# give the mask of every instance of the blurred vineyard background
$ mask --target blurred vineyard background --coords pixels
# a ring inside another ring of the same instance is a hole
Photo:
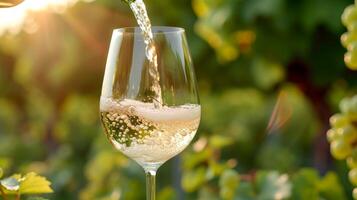
[[[329,127],[328,119],[333,113],[338,112],[338,104],[343,97],[353,95],[357,90],[357,73],[347,69],[342,61],[345,50],[340,43],[340,35],[346,31],[339,19],[346,5],[353,4],[351,0],[146,0],[148,11],[154,25],[180,26],[186,29],[198,80],[201,101],[203,109],[202,122],[194,141],[186,151],[160,168],[158,176],[158,200],[192,199],[207,200],[225,199],[256,200],[290,199],[295,200],[351,200],[352,185],[348,182],[348,170],[344,161],[336,161],[331,158],[325,134]],[[0,26],[0,166],[6,174],[35,172],[47,177],[52,183],[53,194],[47,195],[48,199],[57,200],[69,199],[90,200],[145,199],[144,174],[141,168],[110,146],[104,135],[99,120],[98,105],[107,52],[112,30],[118,27],[135,26],[134,18],[128,7],[119,0],[69,1],[68,9],[52,7],[30,11],[23,22],[12,26]],[[12,17],[0,18],[1,23],[17,18],[15,12]]]

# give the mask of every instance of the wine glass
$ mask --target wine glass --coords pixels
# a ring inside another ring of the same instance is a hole
[[[100,102],[101,120],[107,136],[115,148],[142,166],[145,171],[147,179],[147,200],[155,200],[155,178],[158,168],[165,162],[181,152],[187,147],[193,138],[199,126],[201,111],[196,85],[196,80],[184,29],[173,27],[152,27],[153,38],[157,64],[155,69],[148,57],[148,53],[141,30],[137,28],[121,28],[113,31],[104,77]],[[150,46],[151,54],[153,49]]]

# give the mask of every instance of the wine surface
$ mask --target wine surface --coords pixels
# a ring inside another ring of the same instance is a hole
[[[178,154],[191,142],[198,128],[200,120],[201,108],[199,105],[185,105],[174,107],[170,107],[164,106],[157,109],[153,103],[146,103],[134,100],[129,100],[117,101],[107,98],[101,98],[100,111],[101,109],[101,119],[107,135],[112,144],[119,150],[142,165],[152,164],[153,165],[160,165],[169,159]]]

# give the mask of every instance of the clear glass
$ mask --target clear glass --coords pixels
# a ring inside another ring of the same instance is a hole
[[[173,27],[152,27],[157,55],[157,70],[159,74],[159,83],[161,88],[162,106],[158,107],[154,102],[156,96],[153,88],[154,78],[149,69],[150,65],[146,55],[146,48],[141,30],[137,28],[121,28],[113,31],[104,77],[100,103],[101,119],[108,138],[114,147],[142,166],[146,172],[147,182],[147,200],[155,200],[155,178],[157,170],[162,164],[182,151],[187,147],[193,138],[198,128],[201,114],[194,70],[186,38],[184,29]]]

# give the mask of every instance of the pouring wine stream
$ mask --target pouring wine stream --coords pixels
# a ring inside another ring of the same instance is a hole
[[[147,13],[146,6],[142,0],[122,0],[127,3],[128,3],[130,7],[133,12],[139,26],[142,31],[143,36],[146,47],[146,56],[149,61],[149,72],[150,76],[153,80],[153,84],[151,88],[154,93],[154,97],[153,102],[156,108],[162,107],[163,103],[162,96],[162,92],[160,84],[160,75],[158,69],[158,58],[152,31],[151,27],[151,23]]]

